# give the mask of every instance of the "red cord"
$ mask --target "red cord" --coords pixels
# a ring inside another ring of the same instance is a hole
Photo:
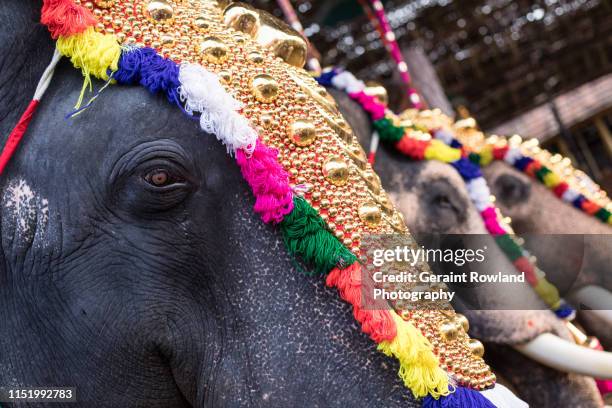
[[[25,133],[28,127],[39,104],[39,100],[32,100],[16,125],[10,134],[0,154],[0,174],[2,174],[17,148]]]

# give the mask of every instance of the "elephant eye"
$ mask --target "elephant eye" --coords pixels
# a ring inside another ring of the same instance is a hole
[[[183,181],[178,177],[171,174],[168,170],[159,168],[149,171],[144,177],[147,182],[151,185],[155,187],[163,187]]]

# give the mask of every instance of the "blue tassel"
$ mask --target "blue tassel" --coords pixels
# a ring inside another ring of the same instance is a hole
[[[327,87],[331,87],[332,85],[332,81],[331,83],[332,78],[336,76],[337,72],[335,68],[323,73],[319,76],[315,78],[317,82],[321,85]]]
[[[575,208],[581,209],[582,208],[582,204],[586,199],[581,193],[572,203]]]
[[[463,147],[462,143],[460,143],[457,139],[453,139],[451,142],[450,146],[454,148],[462,149],[461,148]]]
[[[129,48],[123,49],[118,66],[118,70],[114,72],[113,77],[119,84],[126,85],[134,85],[139,83],[141,79],[141,71],[144,61],[152,58],[157,55],[156,50],[148,47],[142,48]]]
[[[534,161],[532,158],[523,156],[515,161],[514,165],[518,170],[522,171],[526,168],[528,164]]]
[[[496,408],[494,404],[493,404],[481,394],[477,391],[467,388],[456,386],[454,392],[445,397],[441,397],[437,400],[430,396],[424,397],[422,407],[425,408]]]
[[[468,181],[477,178],[482,177],[482,173],[480,167],[468,159],[466,158],[462,158],[450,164],[460,173],[460,174],[464,180]]]
[[[114,78],[121,84],[132,85],[136,83],[140,84],[154,94],[160,93],[164,93],[172,104],[181,106],[178,89],[180,85],[179,78],[179,67],[176,63],[157,54],[157,50],[147,47],[141,48],[123,50],[119,63],[119,68],[114,74]]]
[[[555,313],[559,318],[564,319],[569,319],[571,320],[575,315],[575,311],[573,307],[564,302],[562,302],[560,307],[556,310],[555,309]]]

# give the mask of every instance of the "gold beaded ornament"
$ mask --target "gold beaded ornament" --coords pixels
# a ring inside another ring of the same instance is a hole
[[[97,31],[116,35],[121,44],[147,46],[178,63],[182,61],[197,63],[218,75],[226,90],[243,104],[242,112],[265,144],[279,150],[279,161],[289,174],[291,186],[303,186],[303,197],[317,210],[340,241],[358,255],[362,237],[371,234],[408,234],[403,218],[393,206],[378,177],[367,162],[367,157],[328,92],[303,70],[307,47],[302,37],[283,22],[265,12],[257,10],[246,4],[191,0],[95,0],[82,3],[98,18]],[[483,348],[481,343],[468,337],[466,319],[447,305],[441,310],[416,310],[401,312],[401,316],[416,326],[433,345],[435,353],[448,373],[460,383],[476,389],[484,389],[493,385],[496,378],[482,359]],[[424,263],[421,268],[430,269]]]

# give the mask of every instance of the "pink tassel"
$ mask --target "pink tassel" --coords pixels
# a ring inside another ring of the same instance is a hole
[[[369,113],[373,121],[376,121],[384,118],[386,109],[384,105],[377,101],[377,99],[373,96],[365,94],[362,90],[361,92],[350,93],[349,97],[355,100],[362,106],[365,111]]]
[[[237,162],[241,169],[243,176],[250,186],[256,199],[254,211],[261,215],[264,222],[268,223],[270,222],[279,223],[283,220],[284,216],[290,213],[293,209],[293,197],[288,175],[277,160],[278,150],[266,147],[259,139],[255,149],[249,158],[242,149],[237,151],[236,158]]]
[[[486,229],[494,236],[498,235],[502,235],[506,233],[506,232],[499,222],[496,211],[494,207],[488,207],[480,213],[484,221]]]

